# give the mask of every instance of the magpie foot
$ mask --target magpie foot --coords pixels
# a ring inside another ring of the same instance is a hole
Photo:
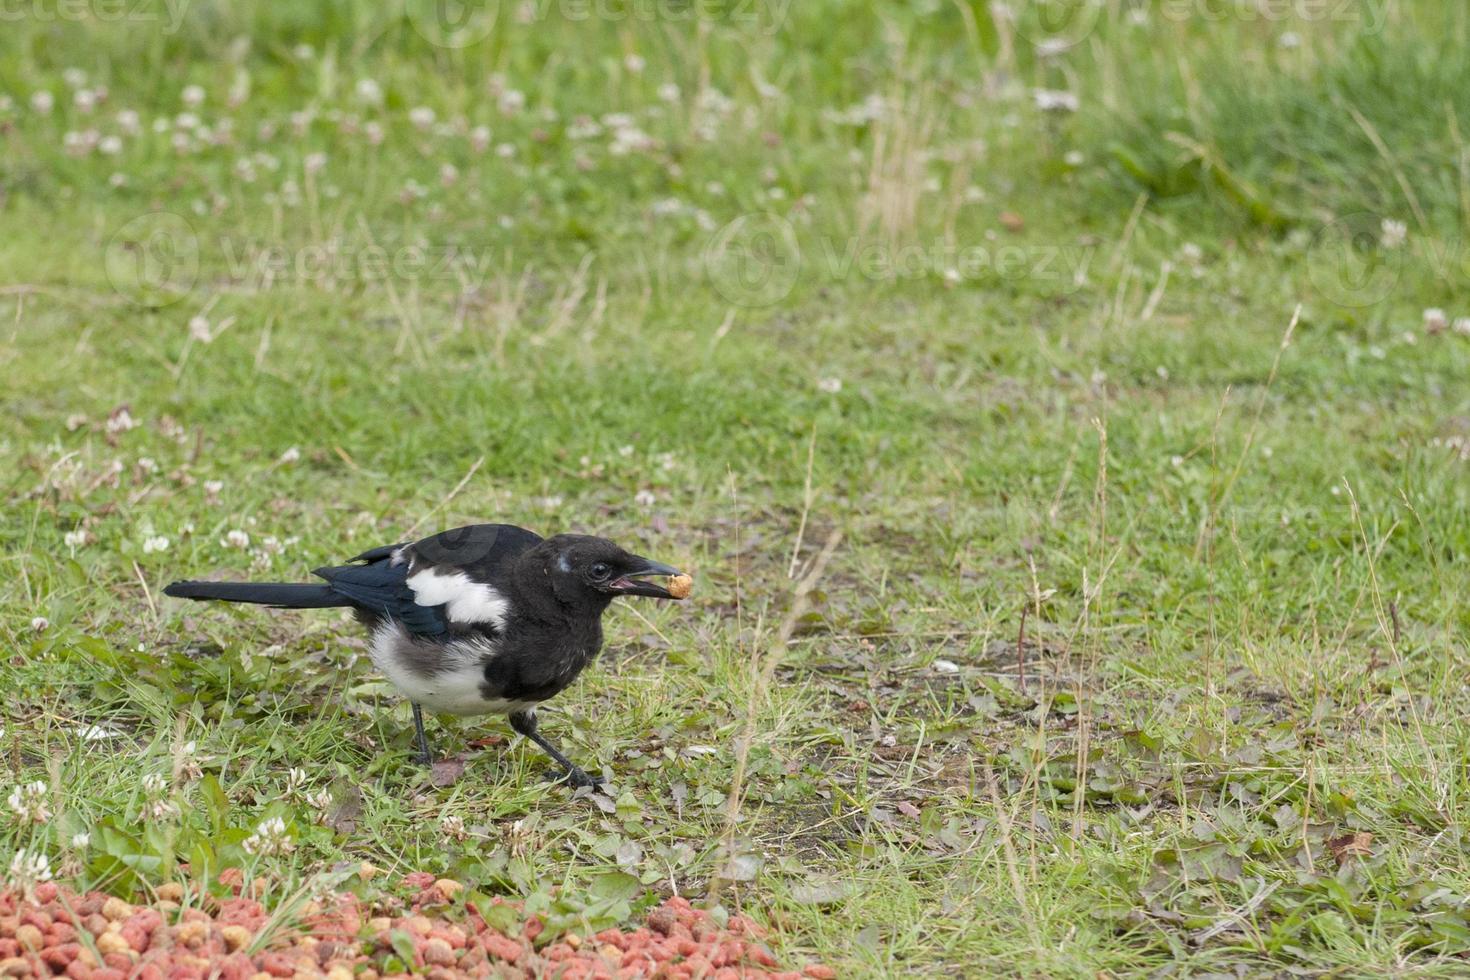
[[[564,770],[548,769],[546,775],[547,782],[564,783],[574,789],[585,787],[600,789],[606,785],[606,781],[600,777],[594,777],[579,767],[573,765]]]

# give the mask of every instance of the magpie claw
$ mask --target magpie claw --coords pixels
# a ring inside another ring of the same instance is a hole
[[[546,776],[547,780],[553,782],[562,782],[574,789],[585,787],[599,789],[606,785],[606,781],[601,777],[595,777],[578,767],[572,766],[564,770],[549,769]]]

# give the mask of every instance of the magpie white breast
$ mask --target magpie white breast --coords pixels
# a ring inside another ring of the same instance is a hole
[[[674,599],[668,589],[648,578],[682,574],[674,567],[629,553],[608,539],[568,533],[547,538],[513,525],[479,524],[448,530],[413,543],[385,546],[364,552],[347,565],[315,569],[324,584],[176,581],[163,591],[172,597],[260,604],[282,608],[350,607],[369,631],[372,663],[412,702],[418,759],[426,765],[432,758],[423,725],[422,710],[462,715],[506,713],[513,729],[535,742],[561,766],[573,786],[597,783],[538,732],[535,707],[567,687],[599,652],[603,642],[601,616],[613,599],[623,594]]]

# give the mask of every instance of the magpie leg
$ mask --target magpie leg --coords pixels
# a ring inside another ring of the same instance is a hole
[[[415,761],[424,766],[432,766],[433,758],[426,735],[421,708],[419,704],[413,702],[412,709],[416,735],[416,746],[417,752]]]
[[[574,787],[590,786],[595,787],[601,785],[602,780],[591,776],[573,763],[542,735],[538,732],[538,723],[535,710],[516,711],[509,715],[509,722],[513,730],[531,740],[550,756],[565,771],[564,780]]]

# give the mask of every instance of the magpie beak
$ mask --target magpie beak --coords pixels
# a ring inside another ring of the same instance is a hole
[[[639,564],[632,570],[614,580],[608,587],[611,592],[621,595],[635,595],[669,599],[673,598],[666,588],[651,582],[641,581],[644,576],[658,576],[667,577],[681,574],[678,568],[635,555],[634,561]]]

